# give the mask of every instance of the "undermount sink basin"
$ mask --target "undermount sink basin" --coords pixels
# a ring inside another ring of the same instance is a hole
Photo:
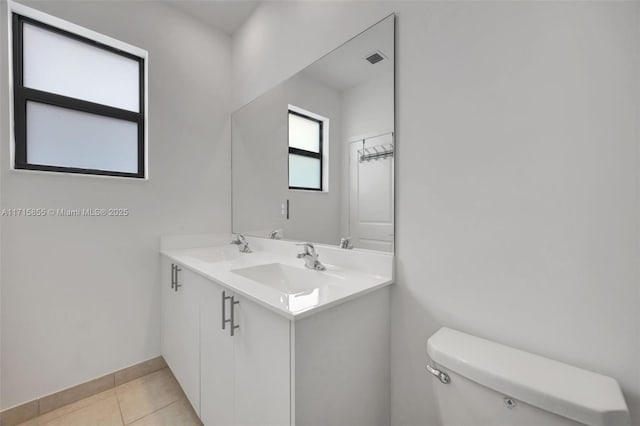
[[[316,289],[332,285],[338,284],[340,279],[328,273],[324,272],[290,266],[278,263],[268,264],[238,269],[232,270],[231,272],[275,289],[284,293],[294,294],[310,292]]]

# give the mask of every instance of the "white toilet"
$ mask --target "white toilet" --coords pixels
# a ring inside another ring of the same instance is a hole
[[[426,367],[433,379],[443,426],[627,426],[631,423],[628,411],[621,389],[615,379],[443,327],[428,340],[427,351],[433,362]]]

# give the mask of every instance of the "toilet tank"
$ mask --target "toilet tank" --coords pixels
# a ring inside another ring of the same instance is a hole
[[[433,362],[428,367],[438,401],[443,426],[629,426],[630,420],[627,406],[620,388],[615,379],[447,328],[443,328],[428,339],[427,351]]]

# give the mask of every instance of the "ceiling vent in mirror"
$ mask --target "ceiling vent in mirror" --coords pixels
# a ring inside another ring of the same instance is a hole
[[[383,53],[379,51],[376,51],[366,56],[365,59],[372,64],[375,64],[385,59],[386,57]]]

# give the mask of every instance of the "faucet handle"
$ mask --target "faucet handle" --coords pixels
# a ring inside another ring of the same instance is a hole
[[[269,239],[271,239],[278,240],[282,238],[281,235],[283,231],[282,229],[275,229],[269,233]]]
[[[304,250],[303,256],[305,254],[309,255],[316,256],[316,253],[315,248],[313,244],[308,242],[304,242],[302,243],[296,243],[296,245],[301,246],[303,246]]]
[[[231,244],[235,244],[237,245],[241,244],[246,241],[246,240],[243,234],[239,233],[234,236],[236,237],[232,239]]]
[[[350,236],[346,237],[341,238],[340,244],[340,248],[345,249],[353,249],[352,237]]]
[[[246,239],[243,234],[237,234],[236,239],[231,241],[230,244],[236,245],[240,246],[239,247],[240,252],[245,253],[252,253],[252,250],[250,249],[248,241]]]
[[[326,267],[322,263],[318,261],[318,254],[316,253],[314,245],[311,243],[306,242],[302,243],[298,243],[295,245],[300,245],[304,247],[303,253],[299,253],[296,258],[301,258],[305,260],[305,266],[308,268],[320,271],[326,270]]]

